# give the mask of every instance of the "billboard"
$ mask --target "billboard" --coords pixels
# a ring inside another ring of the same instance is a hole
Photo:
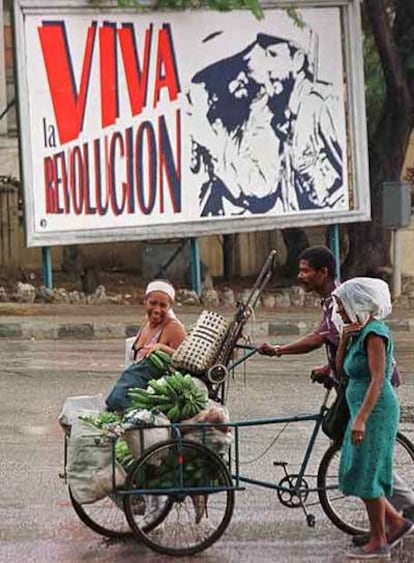
[[[276,0],[265,11],[261,21],[245,10],[223,13],[201,10],[178,12],[133,12],[107,8],[93,11],[88,3],[72,1],[15,0],[15,21],[21,151],[25,197],[27,242],[29,246],[192,236],[365,220],[369,219],[369,191],[360,26],[357,0],[328,3],[316,0],[300,3],[300,15],[305,25],[298,27]]]

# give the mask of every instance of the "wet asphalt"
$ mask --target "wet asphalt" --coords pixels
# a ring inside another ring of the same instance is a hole
[[[166,562],[178,559],[153,553],[132,539],[121,542],[106,540],[83,525],[78,519],[70,504],[65,485],[59,477],[63,462],[63,434],[56,419],[67,396],[102,393],[106,394],[122,369],[123,357],[123,339],[17,340],[2,338],[0,342],[0,359],[2,367],[0,388],[0,561],[13,563],[20,561],[41,563],[110,562]],[[308,528],[302,509],[291,509],[281,505],[275,492],[249,485],[246,491],[236,493],[235,511],[228,529],[219,541],[202,554],[180,560],[195,562],[232,562],[335,563],[347,561],[345,553],[349,545],[349,538],[331,524],[316,502],[311,509],[316,519],[316,527]],[[309,381],[310,369],[324,362],[324,353],[320,351],[303,356],[272,359],[255,356],[238,369],[229,389],[228,406],[233,420],[253,419],[312,412],[319,407],[324,390]],[[243,431],[241,455],[243,473],[251,476],[278,481],[282,478],[281,469],[273,466],[273,460],[287,461],[292,469],[300,458],[311,427],[308,423],[291,424],[266,454],[262,455],[277,434],[275,427],[250,428]],[[399,392],[402,405],[408,409],[414,405],[413,333],[396,333],[396,355],[406,382]],[[329,443],[322,434],[318,439],[311,466],[315,473],[321,456]],[[394,561],[413,561],[412,554],[400,549],[394,555]],[[406,421],[401,427],[414,440],[414,423]],[[257,343],[265,338],[257,336]],[[278,341],[288,341],[285,336]]]

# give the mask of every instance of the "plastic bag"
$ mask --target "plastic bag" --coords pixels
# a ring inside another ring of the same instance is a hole
[[[222,454],[226,453],[232,441],[232,436],[230,427],[225,424],[230,422],[230,418],[228,409],[222,405],[212,400],[209,400],[207,407],[192,418],[182,421],[186,425],[181,428],[185,439],[199,442],[213,450],[215,453]],[[191,426],[191,423],[210,423],[213,425],[199,428],[195,426]]]
[[[81,415],[89,414],[95,417],[105,409],[105,402],[103,394],[96,394],[98,395],[76,396],[67,398],[58,417],[58,420],[61,426],[66,430],[70,429],[74,422],[78,420]]]
[[[134,362],[134,358],[135,352],[132,348],[137,338],[137,336],[133,336],[126,339],[125,338],[124,359],[124,368],[126,368]]]
[[[140,410],[131,411],[124,417],[123,426],[125,432],[124,437],[131,453],[137,459],[150,447],[155,444],[170,439],[170,421],[163,413],[155,413],[145,409]]]
[[[107,437],[103,436],[100,432],[77,420],[73,425],[71,433],[67,443],[67,455],[66,474],[71,491],[76,501],[82,504],[92,503],[104,497],[113,490],[113,484],[112,441]],[[125,482],[126,474],[121,465],[115,462],[115,486],[120,488]]]

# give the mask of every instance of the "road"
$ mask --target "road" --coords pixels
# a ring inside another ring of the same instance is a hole
[[[177,560],[155,554],[132,540],[120,542],[106,540],[95,534],[79,521],[69,502],[65,485],[58,477],[63,462],[63,434],[56,419],[66,396],[106,393],[122,368],[123,342],[119,340],[14,341],[2,339],[0,343],[0,360],[3,368],[0,380],[0,562],[24,561],[40,563],[111,562],[117,561],[164,562]],[[349,538],[331,524],[318,506],[312,508],[316,521],[316,528],[309,528],[300,509],[294,510],[281,506],[274,492],[251,486],[245,491],[237,493],[234,516],[224,536],[206,552],[183,561],[212,563],[218,561],[226,563],[268,562],[299,563],[338,563],[344,561]],[[261,418],[312,411],[319,406],[323,392],[319,386],[310,383],[308,375],[311,368],[323,362],[323,352],[317,352],[306,356],[275,359],[255,357],[246,363],[246,370],[240,367],[231,385],[228,404],[233,419]],[[288,427],[271,450],[261,456],[275,436],[277,430],[268,427],[247,429],[243,435],[242,468],[245,473],[267,479],[281,480],[280,468],[273,468],[273,460],[286,461],[299,460],[310,427],[302,423]],[[414,405],[414,367],[412,363],[412,334],[397,333],[396,348],[398,361],[405,378],[405,384],[400,392],[401,404],[407,408]],[[328,442],[322,435],[317,443],[314,469]],[[405,421],[402,429],[414,439],[414,424]],[[394,561],[409,561],[401,551],[395,556]]]

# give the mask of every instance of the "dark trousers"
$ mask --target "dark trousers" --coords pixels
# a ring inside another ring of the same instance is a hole
[[[131,400],[128,394],[129,389],[136,387],[143,389],[147,387],[149,380],[158,378],[158,375],[148,360],[144,359],[138,363],[132,364],[124,370],[105,401],[109,411],[126,411],[130,406]]]

